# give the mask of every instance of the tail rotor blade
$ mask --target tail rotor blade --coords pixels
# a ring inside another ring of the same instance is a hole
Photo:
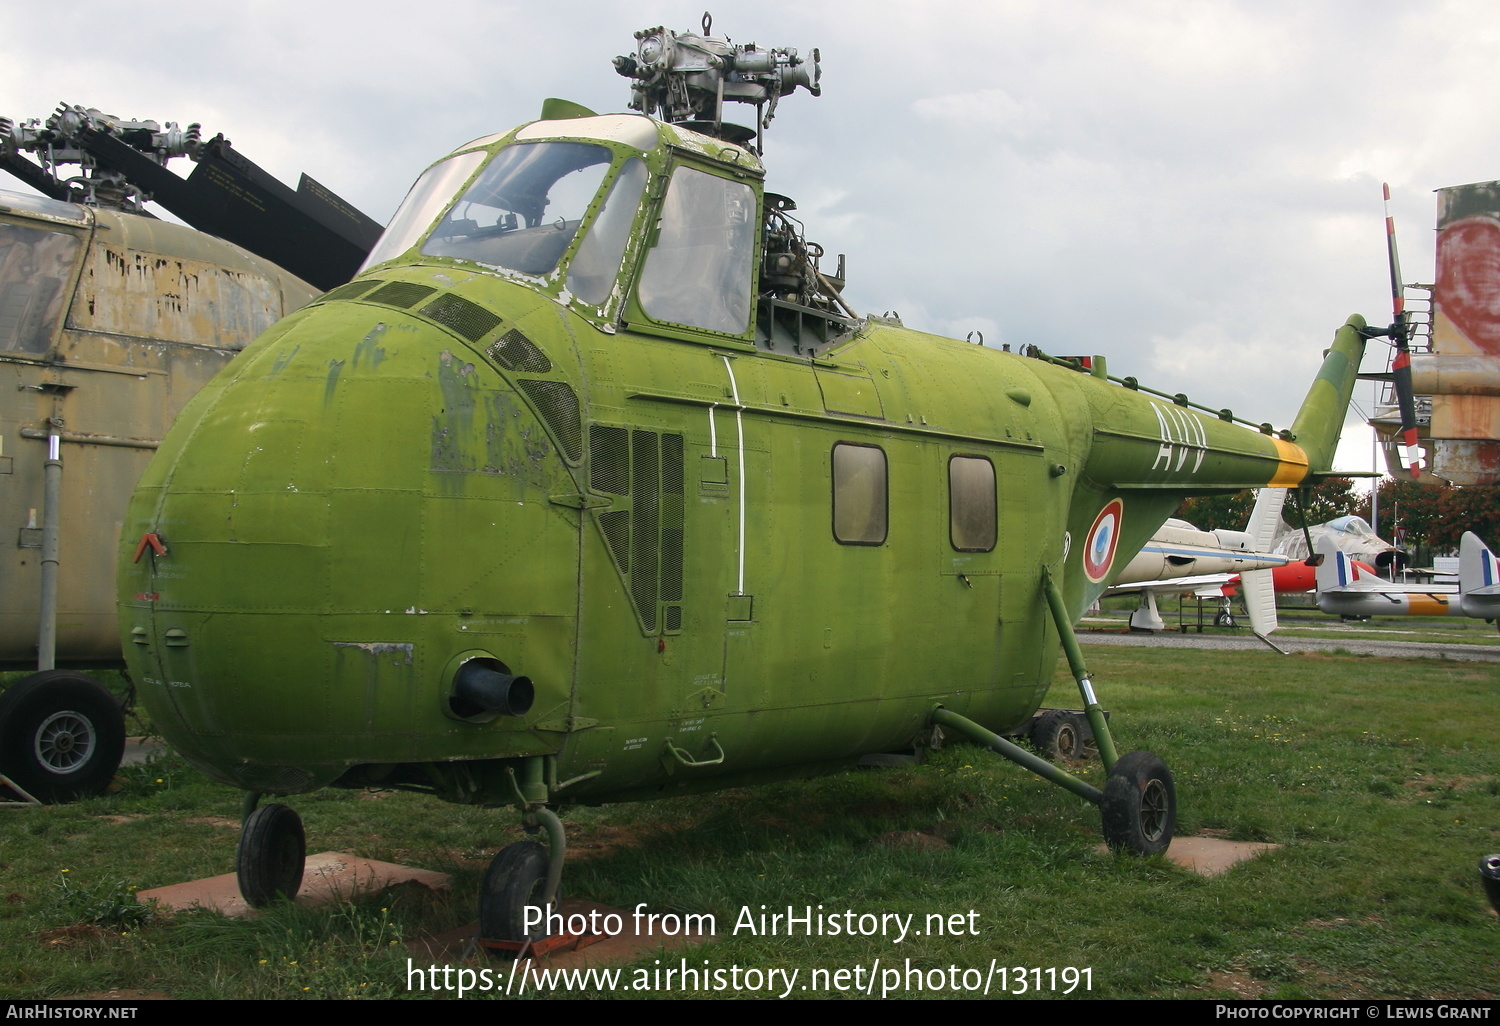
[[[1402,444],[1407,450],[1411,475],[1414,479],[1421,476],[1420,463],[1416,455],[1419,446],[1415,399],[1411,375],[1409,342],[1412,328],[1404,303],[1404,287],[1400,270],[1393,218],[1390,212],[1390,190],[1388,184],[1383,183],[1388,256],[1392,294],[1393,318],[1391,333],[1397,351],[1392,363],[1392,382],[1396,395],[1401,420]]]

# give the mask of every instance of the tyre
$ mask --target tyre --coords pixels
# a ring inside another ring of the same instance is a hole
[[[1488,900],[1497,913],[1500,913],[1500,855],[1491,854],[1482,858],[1479,865],[1481,880]]]
[[[293,899],[300,888],[305,865],[305,832],[298,813],[285,805],[269,804],[258,808],[246,819],[242,827],[237,853],[236,866],[239,890],[246,903],[255,908],[264,907],[279,897]]]
[[[1092,736],[1085,719],[1065,710],[1049,710],[1041,716],[1032,731],[1031,738],[1035,749],[1046,758],[1059,762],[1076,762],[1088,757],[1087,741]]]
[[[1170,844],[1175,826],[1175,790],[1171,773],[1163,761],[1150,752],[1138,751],[1129,753],[1118,760],[1107,778],[1101,810],[1103,831],[1106,842],[1111,849],[1149,856],[1164,853]]]
[[[114,777],[123,754],[125,737],[124,717],[118,702],[102,685],[86,675],[70,670],[49,670],[32,674],[0,693],[0,770],[37,799],[49,803],[67,802],[101,793]]]
[[[536,841],[523,841],[506,846],[493,859],[482,882],[479,901],[480,935],[485,939],[515,942],[540,940],[548,935],[545,919],[546,912],[556,909],[543,908],[541,921],[526,927],[526,906],[541,907],[546,888],[548,861],[548,850]]]

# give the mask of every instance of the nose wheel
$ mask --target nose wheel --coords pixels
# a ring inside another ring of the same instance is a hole
[[[529,831],[545,830],[549,845],[544,846],[536,841],[517,842],[502,849],[491,862],[481,886],[479,901],[479,937],[484,946],[516,954],[529,949],[534,955],[555,946],[559,936],[566,933],[555,917],[561,904],[561,877],[566,848],[565,833],[560,819],[552,810],[540,805],[526,811],[524,824]]]
[[[479,900],[480,936],[488,940],[510,942],[539,941],[548,935],[547,913],[556,911],[561,896],[555,895],[550,903],[547,899],[548,852],[539,842],[523,841],[506,846],[493,859],[482,882]]]
[[[265,907],[277,898],[294,899],[301,885],[305,863],[305,833],[299,816],[294,810],[282,804],[270,804],[255,809],[243,822],[238,848],[236,864],[238,885],[245,902],[255,908]]]

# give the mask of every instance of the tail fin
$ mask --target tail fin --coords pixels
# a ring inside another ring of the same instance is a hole
[[[1301,407],[1291,429],[1292,439],[1307,454],[1309,471],[1313,475],[1327,474],[1331,467],[1365,348],[1365,319],[1353,314],[1336,333],[1333,346],[1326,352],[1324,362]]]
[[[1460,550],[1460,592],[1465,595],[1477,593],[1500,594],[1500,561],[1474,532],[1466,532],[1462,536]]]
[[[1241,585],[1252,630],[1263,639],[1279,627],[1276,607],[1273,578],[1270,570],[1241,573]],[[1257,493],[1256,502],[1246,527],[1249,546],[1253,551],[1266,552],[1270,550],[1287,492],[1285,488],[1263,488]]]
[[[1319,540],[1316,551],[1324,557],[1316,572],[1316,589],[1318,593],[1346,589],[1357,582],[1358,571],[1348,554],[1339,549],[1333,540],[1326,538]]]
[[[1489,548],[1472,532],[1465,532],[1461,539],[1460,554],[1460,589],[1459,602],[1464,615],[1489,620],[1500,618],[1500,562]]]

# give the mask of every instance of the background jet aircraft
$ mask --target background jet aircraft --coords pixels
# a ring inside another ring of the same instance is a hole
[[[1201,531],[1181,520],[1169,519],[1115,579],[1110,593],[1141,593],[1140,606],[1132,614],[1130,624],[1133,629],[1162,630],[1165,626],[1156,607],[1156,595],[1192,593],[1201,598],[1224,598],[1220,623],[1233,625],[1226,601],[1234,592],[1234,585],[1243,586],[1252,630],[1263,637],[1277,628],[1273,588],[1267,572],[1284,567],[1289,557],[1267,551],[1286,495],[1286,488],[1261,488],[1244,532],[1225,529]]]

